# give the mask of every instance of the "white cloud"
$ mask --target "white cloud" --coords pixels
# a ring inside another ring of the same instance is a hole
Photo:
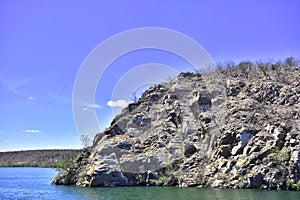
[[[37,101],[37,99],[31,96],[30,95],[27,99],[31,101]]]
[[[83,110],[86,111],[91,111],[93,109],[98,109],[102,108],[102,106],[98,104],[85,104]]]
[[[0,78],[0,82],[3,87],[7,90],[15,94],[20,95],[26,95],[28,94],[22,91],[21,92],[19,88],[25,85],[29,82],[30,82],[30,79],[25,78],[18,80],[10,81],[12,80],[6,80],[2,78]]]
[[[26,132],[29,133],[40,133],[42,131],[35,129],[27,129]]]
[[[93,108],[98,109],[102,108],[102,106],[97,104],[90,104],[86,106],[89,108]]]
[[[108,106],[113,107],[122,107],[123,108],[127,106],[128,104],[129,103],[125,100],[117,100],[115,101],[108,101],[107,104]]]

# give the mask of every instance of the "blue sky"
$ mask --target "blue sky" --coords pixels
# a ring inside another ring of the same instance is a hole
[[[192,0],[188,1],[170,0],[161,1],[157,0],[145,1],[136,0],[120,1],[86,1],[30,0],[26,1],[16,0],[1,0],[0,5],[0,112],[0,151],[34,149],[57,148],[81,148],[80,142],[73,119],[72,108],[72,97],[73,85],[78,71],[85,58],[100,43],[111,36],[130,29],[145,27],[160,27],[172,29],[188,35],[204,47],[214,61],[219,62],[228,61],[281,59],[289,56],[300,57],[300,2],[296,0],[256,0],[242,1]],[[111,100],[113,87],[119,78],[136,66],[151,62],[164,64],[175,68],[179,71],[188,68],[187,63],[174,55],[165,52],[145,50],[126,55],[115,61],[106,71],[98,86],[95,103],[86,109],[95,109],[103,130],[111,120],[113,115],[111,107],[106,104]]]

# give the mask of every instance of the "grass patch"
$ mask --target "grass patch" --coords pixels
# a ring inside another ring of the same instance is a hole
[[[272,149],[272,151],[270,155],[269,154],[269,158],[272,162],[273,161],[277,163],[280,164],[285,161],[288,161],[290,158],[290,150],[286,147],[285,147],[280,150],[278,148]]]

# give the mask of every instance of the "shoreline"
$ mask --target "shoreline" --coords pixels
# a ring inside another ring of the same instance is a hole
[[[27,167],[56,168],[64,168],[70,165],[73,160],[81,151],[80,149],[46,149],[42,150],[28,150],[14,151],[0,152],[0,167]]]

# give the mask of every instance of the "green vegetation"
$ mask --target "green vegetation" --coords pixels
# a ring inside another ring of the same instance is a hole
[[[146,173],[141,173],[143,174],[136,174],[135,178],[137,183],[137,185],[142,185],[143,186],[147,185],[146,180]]]
[[[167,166],[156,172],[156,178],[154,179],[150,179],[150,184],[155,185],[163,185],[161,186],[175,185],[179,182],[181,175],[178,169],[179,165],[177,164],[181,161],[180,160],[176,160],[172,165]]]
[[[41,167],[56,168],[60,168],[64,169],[68,168],[73,164],[73,160],[76,158],[80,151],[81,150],[31,150],[27,151],[4,152],[0,152],[0,167]]]
[[[147,173],[139,174],[137,174],[135,178],[137,182],[137,185],[148,185],[146,184],[155,185],[166,186],[171,180],[171,174],[170,176],[158,174],[158,172],[154,172],[153,174],[158,178],[152,179],[147,180],[149,181],[147,184],[146,176],[147,178]]]
[[[287,180],[287,184],[288,188],[294,190],[298,190],[296,191],[300,190],[300,180],[296,183],[292,180],[288,179],[290,180]]]
[[[1,164],[0,167],[39,167],[37,163],[21,162],[17,163],[13,163]]]
[[[163,186],[169,185],[167,184],[171,181],[171,177],[163,176],[161,176],[156,179],[154,179],[150,180],[150,183],[154,185],[165,185]]]
[[[74,160],[76,159],[77,155],[75,154],[71,155],[68,155],[67,158],[66,158],[63,160],[57,163],[53,164],[53,167],[56,168],[66,169],[69,168],[74,165]]]
[[[270,160],[275,162],[279,164],[281,164],[281,163],[290,159],[290,150],[286,147],[285,147],[280,150],[278,148],[274,148],[269,156],[269,158]]]

